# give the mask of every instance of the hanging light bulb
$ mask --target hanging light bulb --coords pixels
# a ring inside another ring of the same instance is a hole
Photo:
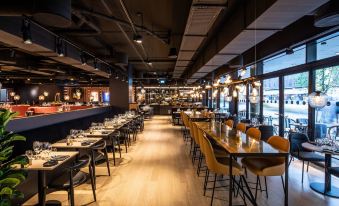
[[[229,95],[229,88],[228,87],[224,87],[224,89],[223,90],[225,95]]]
[[[257,104],[259,102],[260,98],[261,97],[251,95],[250,97],[249,95],[249,99],[250,103],[255,104]]]
[[[205,93],[207,92],[204,90],[202,90],[203,95]]]
[[[235,98],[237,98],[238,94],[236,90],[233,90],[233,95],[231,95]]]
[[[232,96],[226,96],[225,99],[226,102],[231,102],[232,100]]]
[[[142,95],[143,94],[147,92],[146,91],[143,87],[141,90]]]
[[[240,85],[239,92],[242,93],[245,91],[245,87],[242,83],[242,85]]]
[[[232,81],[231,76],[229,75],[227,75],[225,82],[225,84],[230,84]]]
[[[209,85],[208,83],[205,87],[205,89],[210,89],[211,87],[210,83]]]
[[[213,97],[217,97],[218,90],[214,90],[213,93]]]
[[[244,67],[243,69],[240,70],[240,77],[244,77],[247,71]]]
[[[256,87],[260,87],[261,85],[260,81],[257,81],[252,84]]]
[[[258,96],[258,91],[256,87],[253,87],[252,90],[252,96]]]

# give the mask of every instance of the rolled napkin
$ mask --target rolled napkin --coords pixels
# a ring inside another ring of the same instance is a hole
[[[54,166],[58,164],[58,161],[54,160],[50,160],[48,161],[44,163],[43,162],[43,167],[50,167]]]

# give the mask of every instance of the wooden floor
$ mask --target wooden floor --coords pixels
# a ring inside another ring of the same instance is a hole
[[[97,201],[93,203],[93,199],[90,184],[86,184],[76,188],[75,193],[76,205],[97,205],[104,206],[108,205],[125,206],[184,206],[188,205],[197,206],[207,206],[210,202],[210,191],[204,197],[202,187],[204,176],[197,177],[196,173],[196,165],[193,166],[189,157],[189,145],[185,144],[181,135],[179,126],[171,126],[168,116],[156,116],[152,120],[145,121],[145,129],[143,133],[139,134],[137,142],[132,145],[127,153],[123,153],[123,157],[120,163],[117,167],[111,167],[112,177],[107,176],[107,171],[104,165],[98,167],[96,172],[100,175],[97,179]],[[309,187],[309,181],[322,181],[323,173],[320,169],[311,165],[309,173],[305,173],[305,180],[303,186],[301,183],[301,165],[299,161],[293,161],[290,168],[289,189],[289,205],[302,206],[320,205],[339,206],[339,199],[325,197],[314,192]],[[283,205],[283,192],[280,177],[269,177],[268,182],[269,197],[267,200],[264,194],[259,193],[259,205],[268,206],[276,206]],[[215,196],[216,198],[213,205],[228,205],[227,198],[228,194],[225,188],[220,188]],[[61,201],[63,205],[68,205],[67,196],[66,192],[55,192],[46,196],[48,200],[57,200]],[[37,195],[25,203],[25,205],[31,205],[35,204],[37,200]],[[336,178],[333,183],[339,187],[339,182]],[[234,203],[243,203],[239,200],[235,200]],[[249,181],[253,181],[253,177],[249,177]]]

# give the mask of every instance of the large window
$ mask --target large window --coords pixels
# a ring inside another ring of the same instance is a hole
[[[315,125],[315,138],[324,138],[329,132],[332,138],[338,138],[338,132],[336,127],[333,126],[338,125],[339,121],[339,94],[338,96],[339,90],[339,66],[333,66],[335,67],[330,67],[316,70],[315,75],[316,85],[315,89],[324,93],[328,95],[328,105],[316,112]]]
[[[301,46],[293,49],[270,58],[263,61],[263,73],[267,73],[279,70],[298,65],[303,64],[305,63],[306,59],[306,47],[307,46],[303,45]]]
[[[273,125],[275,128],[275,132],[277,133],[279,125],[279,78],[274,78],[270,79],[267,79],[263,81],[263,112],[264,122],[269,125]]]
[[[308,90],[308,72],[303,72],[305,73],[301,73],[285,76],[284,79],[284,128],[287,133],[291,129],[307,134],[308,122],[308,106],[307,102]]]
[[[319,39],[315,42],[317,42],[317,60],[318,60],[330,57],[337,55],[339,55],[339,32],[337,32],[335,33],[330,35]]]

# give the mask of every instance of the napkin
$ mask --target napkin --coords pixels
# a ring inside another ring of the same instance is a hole
[[[54,166],[58,164],[58,161],[54,160],[50,160],[48,161],[44,163],[43,162],[43,167],[50,167]]]

